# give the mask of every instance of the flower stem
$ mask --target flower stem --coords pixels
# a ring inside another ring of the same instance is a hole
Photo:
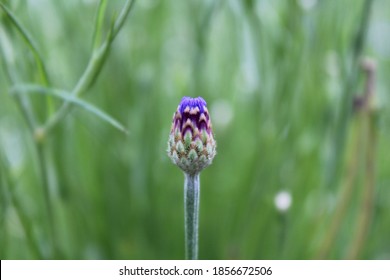
[[[189,174],[185,173],[184,195],[185,213],[185,251],[186,259],[192,260],[196,260],[198,257],[198,235],[199,213],[199,202],[200,184],[199,173],[195,174]]]

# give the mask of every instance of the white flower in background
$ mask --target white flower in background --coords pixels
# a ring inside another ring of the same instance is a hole
[[[281,191],[277,193],[274,199],[275,206],[278,211],[281,212],[286,212],[290,207],[292,203],[292,197],[289,191]]]

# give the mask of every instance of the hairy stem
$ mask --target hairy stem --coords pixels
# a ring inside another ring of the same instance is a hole
[[[196,260],[198,257],[198,236],[199,214],[199,202],[200,184],[199,173],[195,174],[185,174],[184,194],[185,214],[185,251],[186,259],[192,260]]]

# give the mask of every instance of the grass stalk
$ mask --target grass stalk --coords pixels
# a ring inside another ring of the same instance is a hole
[[[4,11],[8,18],[16,29],[31,51],[34,57],[38,70],[39,76],[41,81],[45,86],[49,85],[49,82],[48,73],[40,52],[35,41],[34,41],[32,37],[13,14],[4,4],[0,2],[0,8]]]
[[[37,71],[40,82],[45,86],[47,86],[50,84],[49,77],[43,58],[36,42],[34,41],[32,36],[16,17],[4,4],[0,2],[0,8],[4,11],[7,16],[9,20],[16,29],[32,53],[37,67]],[[54,103],[52,97],[48,96],[46,100],[47,106],[47,114],[50,115],[54,112]]]
[[[363,198],[361,207],[360,212],[358,215],[359,218],[356,231],[355,230],[356,234],[351,246],[347,259],[355,259],[359,258],[359,256],[364,246],[368,232],[370,226],[374,203],[375,191],[375,164],[376,142],[376,132],[373,124],[373,120],[371,118],[368,122],[368,128],[369,134],[368,145],[366,155],[366,174],[364,186]]]
[[[332,167],[328,179],[327,185],[330,186],[334,184],[338,174],[340,163],[340,158],[344,151],[345,143],[346,133],[352,112],[352,107],[353,95],[356,91],[359,68],[359,63],[365,44],[367,31],[369,26],[371,11],[373,0],[365,0],[361,10],[361,14],[360,23],[355,36],[352,42],[352,51],[351,64],[348,75],[343,90],[343,97],[340,109],[340,116],[337,125],[334,145],[335,149],[332,155]]]
[[[133,6],[135,0],[127,0],[119,15],[112,24],[110,31],[105,40],[101,45],[97,44],[99,36],[97,35],[102,32],[98,28],[102,28],[101,21],[103,8],[99,8],[96,24],[95,31],[94,46],[91,57],[85,70],[72,91],[72,96],[78,97],[88,90],[93,84],[100,73],[108,55],[113,41],[123,25],[125,20]],[[53,129],[70,111],[72,107],[72,103],[65,101],[60,108],[46,123],[43,127],[43,131],[47,132]],[[105,5],[105,1],[100,1],[101,6]]]
[[[7,169],[8,164],[4,156],[0,154],[0,172],[4,181],[0,183],[1,184],[3,183],[6,188],[3,188],[4,196],[7,192],[10,202],[14,208],[23,229],[27,242],[27,243],[30,248],[33,258],[42,259],[43,255],[40,249],[37,241],[34,236],[33,231],[33,225],[30,218],[26,213],[15,192],[15,183],[10,174],[8,168]]]
[[[26,237],[27,243],[30,248],[33,258],[38,259],[43,259],[44,257],[40,249],[37,241],[34,235],[33,230],[33,226],[31,222],[31,218],[27,215],[14,191],[12,186],[9,186],[10,190],[11,191],[9,191],[12,204],[14,206],[15,210],[23,229],[24,233]]]
[[[356,117],[355,121],[357,126],[353,138],[355,142],[351,157],[348,166],[345,178],[345,182],[342,186],[342,194],[341,199],[336,209],[332,222],[318,255],[319,260],[327,257],[334,244],[337,234],[341,227],[345,214],[353,193],[353,187],[357,178],[361,152],[366,150],[365,161],[366,170],[365,185],[365,190],[358,228],[356,238],[350,250],[349,258],[356,258],[363,244],[364,237],[369,224],[369,218],[371,215],[374,192],[375,176],[375,158],[376,132],[374,126],[375,116],[373,108],[372,109],[375,84],[375,65],[373,61],[367,59],[362,62],[362,67],[367,77],[363,96],[355,98],[353,107],[356,112]]]
[[[38,158],[39,166],[41,174],[42,186],[43,190],[45,207],[46,211],[48,224],[49,228],[49,238],[51,246],[52,253],[52,257],[56,259],[60,258],[60,254],[55,226],[53,208],[50,193],[47,166],[44,153],[44,146],[42,140],[36,137],[36,146]]]
[[[7,254],[8,234],[8,230],[6,220],[7,210],[9,206],[9,200],[6,193],[6,184],[3,178],[4,177],[3,172],[3,171],[0,164],[0,248],[3,248],[0,252],[0,259],[6,259]]]
[[[358,216],[358,220],[356,230],[353,232],[356,232],[354,239],[352,240],[347,259],[355,259],[359,258],[359,256],[364,246],[368,232],[370,226],[373,208],[374,199],[375,195],[375,162],[376,140],[376,132],[373,126],[373,122],[371,118],[367,120],[368,142],[368,146],[366,150],[365,177],[363,197]]]
[[[376,118],[376,114],[373,102],[375,87],[375,64],[369,60],[364,61],[362,66],[366,73],[367,77],[365,93],[362,99],[362,106],[361,110],[364,115],[365,134],[367,146],[365,150],[365,175],[363,196],[361,204],[356,228],[355,232],[355,236],[351,243],[347,259],[358,259],[364,247],[370,225],[374,205],[375,189],[376,153],[377,137]]]
[[[341,185],[341,196],[333,215],[331,223],[325,234],[325,238],[316,256],[317,259],[327,259],[335,243],[337,235],[340,230],[349,205],[351,200],[358,173],[360,157],[359,156],[364,144],[362,132],[362,116],[360,113],[356,118],[354,125],[352,139],[352,147],[346,169],[346,174]]]

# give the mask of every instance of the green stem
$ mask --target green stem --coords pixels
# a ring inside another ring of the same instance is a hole
[[[369,26],[371,11],[373,0],[366,0],[362,6],[360,24],[357,30],[356,36],[353,38],[351,63],[346,81],[344,85],[342,102],[340,108],[340,116],[336,125],[334,148],[334,152],[332,154],[332,163],[329,174],[327,177],[327,186],[331,186],[335,184],[339,174],[341,161],[340,159],[343,154],[345,146],[346,134],[352,112],[352,107],[353,95],[356,91],[359,68],[358,63],[363,51],[365,44],[367,31]]]
[[[23,228],[26,237],[27,243],[30,248],[34,258],[39,259],[43,259],[43,254],[42,254],[37,241],[34,235],[33,230],[33,226],[31,221],[31,217],[28,216],[22,206],[15,194],[13,189],[9,190],[11,201],[15,209],[17,215]],[[9,188],[14,188],[10,186],[9,186]]]
[[[7,208],[9,207],[8,199],[6,197],[6,193],[5,186],[6,184],[3,179],[4,175],[2,173],[2,169],[0,165],[0,248],[2,248],[1,252],[0,253],[0,258],[2,259],[6,259],[7,253],[7,247],[8,241],[7,243],[8,231],[6,221]]]
[[[104,44],[101,49],[93,53],[91,58],[85,71],[76,85],[72,92],[72,96],[79,96],[86,91],[87,91],[100,72],[102,67],[104,58],[107,53],[108,49],[108,45]],[[65,102],[61,107],[46,123],[43,128],[46,133],[55,127],[57,123],[59,123],[69,112],[73,104],[69,102]]]
[[[72,96],[78,97],[88,90],[94,83],[101,71],[108,55],[113,41],[122,27],[125,21],[134,4],[135,0],[127,0],[117,19],[113,22],[109,33],[105,41],[99,46],[97,46],[96,37],[94,40],[94,48],[86,69],[72,91]],[[72,107],[71,103],[65,101],[60,108],[43,126],[44,132],[47,132],[51,130],[69,113]],[[98,19],[97,22],[98,25],[96,29],[101,28]],[[99,31],[95,30],[95,34],[99,34]]]
[[[16,193],[16,188],[15,183],[9,172],[8,168],[8,164],[2,154],[0,154],[0,172],[2,176],[0,179],[0,182],[2,177],[4,181],[0,183],[7,187],[3,189],[4,193],[7,191],[10,202],[13,206],[15,210],[24,232],[27,242],[28,246],[30,247],[33,258],[38,259],[42,259],[43,257],[33,232],[33,224],[31,218],[27,214],[25,210],[19,200]],[[2,255],[4,252],[5,247],[2,247]],[[5,226],[2,230],[6,231]],[[4,211],[6,209],[1,209]],[[6,232],[3,233],[6,234]]]
[[[376,142],[376,133],[373,122],[373,117],[369,115],[367,121],[368,145],[366,155],[366,161],[365,166],[366,170],[364,188],[363,198],[362,203],[360,209],[359,218],[356,230],[355,229],[356,234],[351,244],[348,259],[357,259],[359,256],[364,246],[368,232],[371,220],[373,210],[375,193],[375,164]]]
[[[374,205],[376,175],[375,177],[376,166],[375,162],[376,158],[377,135],[376,120],[376,113],[373,102],[375,87],[375,66],[372,62],[364,61],[363,68],[366,72],[367,77],[366,86],[366,90],[363,101],[364,101],[362,112],[364,115],[364,119],[363,119],[366,130],[365,132],[367,141],[367,145],[365,155],[365,173],[364,190],[360,210],[358,217],[357,227],[355,231],[355,236],[351,243],[351,245],[347,259],[357,259],[359,256],[364,246],[367,236],[370,224]]]
[[[352,139],[353,143],[351,143],[352,148],[350,152],[350,157],[347,164],[346,173],[341,186],[341,197],[337,205],[333,215],[332,221],[326,232],[324,241],[323,242],[316,257],[318,259],[327,259],[333,247],[343,222],[354,191],[354,185],[357,179],[359,165],[360,153],[363,148],[364,142],[363,140],[364,136],[364,130],[362,133],[362,124],[363,116],[361,112],[357,112],[359,113],[355,120],[354,127],[352,129]]]
[[[279,222],[280,226],[279,241],[279,248],[278,248],[280,253],[281,259],[284,259],[284,256],[286,252],[286,246],[287,228],[287,218],[286,214],[288,213],[282,212],[284,213],[279,213]]]
[[[53,210],[52,204],[50,196],[50,192],[48,179],[48,175],[46,163],[44,153],[44,147],[42,142],[36,142],[36,146],[38,155],[38,159],[41,173],[42,184],[44,195],[45,206],[48,218],[49,230],[49,237],[51,245],[53,258],[60,258],[57,240],[56,230],[55,230]]]
[[[41,54],[38,48],[36,43],[31,36],[15,16],[4,4],[0,2],[0,7],[6,14],[11,22],[17,30],[20,35],[30,49],[33,55],[38,69],[37,73],[40,80],[44,86],[48,86],[50,84],[49,79],[48,73]],[[54,104],[51,96],[47,96],[47,110],[48,116],[52,114],[54,110]]]
[[[185,213],[185,251],[186,259],[192,260],[196,260],[198,257],[198,236],[199,214],[199,202],[200,184],[199,173],[195,174],[189,174],[185,173],[184,195]]]

